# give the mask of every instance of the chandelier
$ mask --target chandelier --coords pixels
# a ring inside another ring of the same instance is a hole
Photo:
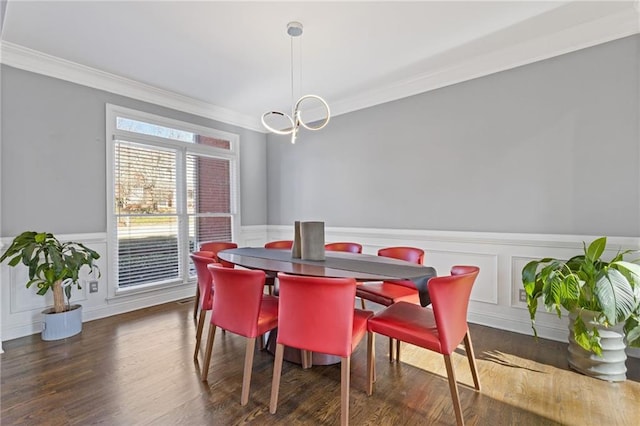
[[[296,140],[298,131],[301,126],[306,129],[314,131],[324,128],[328,123],[330,119],[330,110],[326,101],[322,97],[315,95],[309,94],[301,97],[293,104],[291,115],[278,111],[269,111],[264,113],[261,118],[263,126],[272,133],[280,135],[291,135],[291,143],[294,144]],[[304,103],[313,100],[319,101],[326,110],[326,117],[316,125],[310,125],[303,120],[301,108],[302,109]],[[294,97],[294,56],[293,39],[302,35],[303,31],[303,27],[301,23],[295,21],[287,23],[287,33],[291,39],[291,88],[292,104]],[[284,129],[277,129],[267,123],[269,117],[283,118],[287,124]]]

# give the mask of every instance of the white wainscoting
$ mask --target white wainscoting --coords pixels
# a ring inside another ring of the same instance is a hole
[[[268,236],[267,229],[267,225],[255,225],[253,226],[243,226],[241,229],[241,235],[238,242],[239,246],[252,247],[262,247],[265,242],[269,241]]]
[[[56,235],[62,241],[75,241],[80,242],[97,251],[102,256],[97,262],[102,274],[98,280],[98,293],[88,293],[87,277],[81,277],[82,290],[73,292],[72,301],[83,305],[83,318],[84,322],[119,314],[151,306],[192,297],[195,293],[195,286],[179,286],[144,292],[113,298],[108,298],[108,286],[110,279],[107,266],[110,252],[107,248],[107,233],[94,233],[90,234],[78,234]],[[26,268],[20,267],[12,268],[3,263],[0,269],[0,275],[2,283],[0,290],[1,298],[0,341],[5,341],[41,332],[42,328],[41,311],[48,306],[53,304],[51,292],[44,297],[37,295],[34,288],[26,289],[27,273]],[[2,244],[6,249],[12,238],[7,238],[2,240]]]
[[[112,298],[108,298],[109,270],[108,266],[109,253],[106,233],[92,233],[90,234],[78,234],[56,235],[62,241],[78,241],[99,252],[101,256],[97,263],[101,271],[98,293],[88,293],[88,286],[81,280],[82,290],[73,292],[72,301],[83,305],[83,321],[89,321],[160,304],[192,297],[195,293],[195,286],[183,286],[166,288]],[[0,288],[0,353],[2,353],[1,342],[37,333],[42,330],[41,311],[53,304],[51,292],[44,297],[36,295],[36,291],[32,288],[27,289],[24,284],[28,281],[26,268],[18,267],[12,268],[3,263],[0,268],[0,277],[2,284]],[[267,226],[242,226],[241,233],[237,240],[240,246],[262,246],[267,240]],[[5,250],[13,239],[8,237],[0,240],[0,249]]]
[[[480,272],[472,293],[468,317],[470,322],[524,334],[533,335],[528,311],[525,303],[519,301],[519,291],[522,287],[520,270],[531,260],[546,257],[569,258],[582,252],[583,241],[589,242],[600,236],[584,235],[557,235],[490,233],[387,229],[343,228],[326,227],[325,242],[352,241],[363,244],[363,252],[373,254],[383,247],[408,245],[425,249],[425,265],[434,266],[439,275],[447,274],[452,266],[458,264],[468,264],[480,266]],[[547,313],[542,305],[536,317],[536,325],[539,336],[558,341],[568,341],[568,318],[559,319],[554,313]],[[640,249],[640,238],[609,237],[606,255],[612,257],[621,249]],[[268,226],[268,240],[292,239],[292,226]],[[627,353],[640,358],[640,351],[631,348]]]
[[[382,247],[406,245],[420,247],[426,251],[425,264],[435,267],[439,275],[447,274],[452,266],[458,264],[470,264],[479,266],[481,271],[472,293],[469,314],[470,322],[525,334],[532,335],[531,325],[525,303],[519,302],[518,293],[521,287],[520,271],[529,260],[545,257],[568,258],[580,252],[584,241],[590,241],[599,236],[484,233],[414,230],[326,227],[326,242],[353,241],[361,243],[365,253],[375,254]],[[106,233],[88,234],[60,235],[59,239],[80,241],[102,254],[98,264],[102,271],[98,293],[89,293],[86,285],[81,292],[75,292],[74,300],[83,304],[83,320],[88,321],[190,297],[194,294],[193,286],[169,288],[112,299],[107,298],[108,270],[108,254]],[[40,311],[52,303],[48,296],[44,298],[36,295],[34,290],[24,288],[26,272],[3,264],[1,270],[0,342],[40,332],[41,328]],[[262,246],[267,240],[292,239],[292,226],[255,225],[242,227],[238,242],[240,246]],[[567,341],[567,318],[558,319],[554,314],[546,313],[542,306],[536,322],[539,336],[560,341]],[[606,254],[612,256],[620,249],[640,249],[640,238],[609,237],[607,245],[612,250]],[[640,351],[630,350],[630,355],[640,356]],[[11,239],[3,239],[1,243],[5,248]]]

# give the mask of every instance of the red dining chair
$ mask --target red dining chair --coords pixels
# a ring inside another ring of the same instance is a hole
[[[227,249],[238,248],[237,244],[232,242],[217,241],[201,242],[198,250],[203,251],[213,252],[213,257],[216,263],[221,263],[223,266],[232,268],[235,266],[228,262],[218,259],[217,254],[219,251]],[[193,318],[196,319],[198,315],[199,302],[200,298],[200,288],[198,285],[196,288],[195,302],[194,305]]]
[[[356,296],[360,298],[362,304],[362,308],[365,309],[365,299],[385,306],[389,306],[397,302],[403,301],[420,305],[419,293],[414,283],[410,281],[394,281],[392,282],[384,281],[382,282],[375,282],[361,283],[356,290]],[[423,264],[425,251],[419,248],[399,246],[385,248],[378,250],[378,256],[393,258],[407,261],[418,264]],[[389,345],[389,360],[393,363],[393,350],[394,342],[390,338]],[[396,341],[396,360],[400,361],[400,343]]]
[[[336,242],[330,243],[325,244],[325,251],[336,251],[345,252],[358,253],[362,253],[362,245],[357,243],[351,242]]]
[[[217,263],[221,263],[225,267],[230,268],[234,268],[234,264],[231,263],[218,258],[217,256],[218,252],[224,250],[237,248],[238,246],[235,242],[219,241],[211,241],[209,242],[204,242],[200,244],[200,250],[213,252]]]
[[[293,240],[278,240],[265,243],[264,248],[271,249],[284,249],[291,250],[293,245]],[[274,294],[275,283],[276,277],[276,273],[268,272],[266,276],[265,284],[268,288],[269,294]]]
[[[272,241],[265,243],[264,248],[271,249],[292,249],[293,244],[293,240],[275,240],[277,241]]]
[[[453,266],[450,276],[431,278],[428,283],[428,290],[432,303],[432,309],[424,308],[419,305],[401,301],[393,304],[369,319],[368,330],[371,335],[368,341],[369,368],[368,373],[369,382],[367,394],[371,395],[375,376],[374,353],[374,332],[442,354],[444,358],[457,424],[462,426],[464,422],[451,355],[463,340],[476,391],[480,391],[480,386],[475,359],[467,322],[467,309],[472,288],[480,269],[474,266]]]
[[[216,328],[219,327],[229,332],[246,337],[246,347],[241,398],[241,405],[246,405],[248,401],[252,368],[256,339],[268,331],[273,330],[278,324],[278,298],[263,294],[265,275],[264,271],[259,270],[237,269],[225,268],[218,265],[208,265],[215,287],[215,294],[206,350],[201,379],[206,382],[208,374]]]
[[[190,254],[196,270],[197,276],[197,282],[199,290],[198,294],[199,298],[196,302],[199,304],[200,314],[197,321],[196,344],[194,354],[194,360],[197,360],[200,346],[202,333],[205,321],[206,313],[212,309],[213,302],[212,277],[207,267],[210,264],[215,263],[213,252],[207,251],[198,251]]]
[[[312,352],[320,352],[341,357],[341,425],[348,425],[349,406],[350,356],[366,332],[367,320],[374,312],[354,309],[354,302],[356,282],[354,278],[331,278],[289,275],[279,272],[278,277],[280,284],[278,330],[270,404],[270,410],[272,414],[276,412],[284,351],[285,346],[300,348],[310,359]]]

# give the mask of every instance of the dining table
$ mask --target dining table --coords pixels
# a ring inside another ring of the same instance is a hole
[[[335,278],[353,278],[358,282],[373,281],[410,281],[414,283],[419,293],[421,306],[426,306],[430,304],[428,289],[428,280],[437,275],[433,267],[420,265],[406,261],[387,257],[358,253],[325,251],[325,260],[310,260],[298,258],[293,258],[291,250],[269,249],[261,247],[243,247],[239,248],[223,250],[218,253],[219,258],[228,262],[250,269],[261,269],[268,273],[284,272],[289,274]]]
[[[433,267],[420,265],[402,260],[375,255],[345,252],[335,252],[325,251],[325,260],[311,260],[292,257],[292,250],[271,249],[260,247],[242,247],[220,251],[217,255],[220,259],[248,269],[259,269],[272,276],[280,272],[297,275],[333,278],[354,278],[357,282],[376,281],[410,281],[414,283],[419,293],[421,306],[426,306],[430,304],[428,289],[428,283],[429,279],[436,276],[436,271]],[[340,362],[340,358],[332,355],[313,353],[312,365],[328,365]],[[300,351],[292,348],[285,348],[284,360],[301,364]],[[267,350],[273,353],[275,349],[277,329],[268,335]]]

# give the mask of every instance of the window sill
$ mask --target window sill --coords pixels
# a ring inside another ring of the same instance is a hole
[[[137,286],[130,288],[116,289],[106,300],[117,300],[129,297],[145,294],[163,293],[169,290],[181,289],[186,287],[193,288],[197,282],[195,278],[186,282],[182,281],[168,281],[146,285]]]

